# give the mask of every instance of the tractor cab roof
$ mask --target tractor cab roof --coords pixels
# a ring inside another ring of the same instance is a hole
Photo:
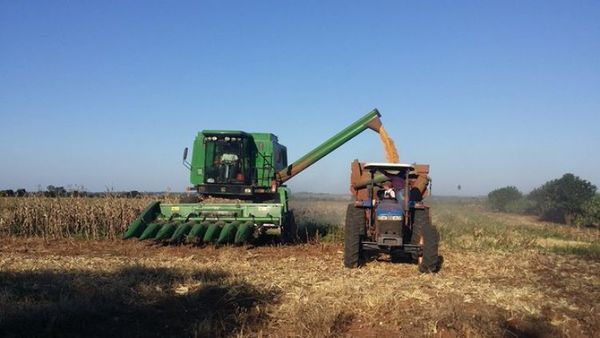
[[[369,163],[365,164],[364,168],[370,171],[385,171],[390,172],[395,171],[399,172],[404,171],[413,171],[414,169],[413,165],[408,164],[392,163]]]

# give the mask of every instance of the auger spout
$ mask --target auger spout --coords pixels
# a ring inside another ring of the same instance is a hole
[[[289,180],[336,149],[367,129],[370,129],[379,132],[382,125],[380,119],[381,115],[377,109],[373,110],[356,121],[303,156],[299,159],[276,174],[276,179],[281,185]]]

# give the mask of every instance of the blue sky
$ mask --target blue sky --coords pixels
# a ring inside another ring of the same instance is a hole
[[[374,107],[380,108],[383,122],[397,144],[402,162],[430,163],[435,194],[479,195],[509,184],[526,191],[570,171],[600,186],[600,2],[596,1],[226,1],[0,1],[0,188],[79,184],[90,190],[183,190],[188,183],[188,172],[180,163],[182,149],[191,144],[197,131],[204,129],[235,129],[274,132],[288,148],[288,159],[294,160]],[[289,182],[293,191],[346,192],[351,160],[380,161],[385,158],[377,134],[367,131]]]

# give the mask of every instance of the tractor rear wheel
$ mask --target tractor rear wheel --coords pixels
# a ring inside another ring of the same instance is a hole
[[[361,254],[361,231],[365,224],[365,215],[363,210],[355,207],[352,203],[348,205],[346,215],[344,233],[344,266],[347,268],[355,268],[359,266]]]
[[[417,258],[419,266],[419,271],[423,273],[438,272],[441,267],[441,258],[438,254],[439,234],[437,230],[431,221],[429,209],[413,209],[411,244],[421,245],[422,249],[422,256]]]

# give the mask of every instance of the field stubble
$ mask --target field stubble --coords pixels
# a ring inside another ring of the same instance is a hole
[[[355,271],[342,268],[341,231],[335,230],[342,224],[346,201],[293,201],[301,230],[309,234],[309,243],[292,246],[198,248],[186,246],[171,247],[136,241],[105,240],[118,237],[124,225],[113,219],[112,231],[89,230],[79,237],[104,240],[64,239],[83,227],[47,233],[29,225],[26,232],[14,233],[2,226],[0,269],[0,335],[75,336],[87,335],[178,336],[400,336],[593,336],[600,331],[600,263],[596,249],[599,241],[598,230],[570,228],[538,222],[530,218],[488,212],[475,202],[433,203],[434,223],[440,228],[445,265],[439,274],[419,274],[412,264],[391,264],[384,256]],[[146,202],[141,200],[123,208],[142,208]],[[2,217],[8,213],[3,206]]]

